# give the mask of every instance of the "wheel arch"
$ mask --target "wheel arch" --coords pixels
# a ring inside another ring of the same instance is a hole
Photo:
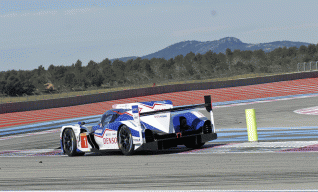
[[[80,127],[68,126],[64,126],[62,127],[61,136],[61,140],[66,129],[72,129],[74,133],[80,132],[81,128]]]
[[[75,136],[76,142],[78,142],[78,138],[75,133],[77,132],[74,130],[78,129],[80,132],[80,128],[79,127],[69,126],[63,126],[61,131],[60,140],[61,149],[64,154],[65,152],[64,153],[63,142],[63,138],[64,132],[68,129],[70,129],[74,132]]]

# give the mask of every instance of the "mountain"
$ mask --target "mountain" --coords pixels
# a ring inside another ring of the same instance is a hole
[[[210,50],[216,53],[221,53],[219,52],[225,53],[226,49],[229,48],[233,51],[236,49],[243,51],[248,50],[254,51],[252,50],[257,50],[261,49],[267,52],[273,51],[275,49],[280,47],[284,47],[288,48],[291,47],[295,47],[299,48],[302,45],[308,46],[310,43],[301,42],[283,41],[278,41],[267,43],[252,44],[244,43],[238,39],[234,37],[227,37],[219,40],[202,42],[198,41],[183,41],[169,46],[163,49],[151,54],[146,55],[141,57],[143,59],[148,58],[146,59],[157,58],[164,58],[167,60],[175,57],[179,55],[183,55],[184,56],[192,51],[193,53],[198,54],[196,53],[204,54]],[[138,57],[125,57],[121,58],[115,58],[125,62],[130,59],[134,59]],[[115,59],[110,60],[114,61]]]

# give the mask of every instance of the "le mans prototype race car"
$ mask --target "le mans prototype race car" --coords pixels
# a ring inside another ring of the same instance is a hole
[[[85,126],[85,122],[80,122],[75,125],[62,126],[60,136],[61,149],[65,155],[72,156],[84,155],[87,152],[95,152],[103,150],[118,149],[125,155],[132,155],[137,150],[160,150],[165,149],[179,145],[184,145],[189,148],[200,148],[207,142],[217,138],[215,131],[214,121],[212,109],[211,96],[204,96],[205,104],[194,105],[181,107],[173,107],[172,102],[169,100],[134,103],[113,105],[113,109],[108,111],[103,114],[98,125],[94,126]],[[208,112],[210,112],[211,120],[195,109],[205,107]]]

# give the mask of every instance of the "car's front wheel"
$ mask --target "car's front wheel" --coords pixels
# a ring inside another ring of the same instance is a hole
[[[132,155],[134,153],[134,149],[133,138],[130,130],[127,126],[123,125],[120,129],[118,135],[118,144],[119,148],[125,156],[126,155]]]
[[[68,155],[69,156],[75,156],[84,155],[84,153],[78,153],[77,150],[77,144],[75,135],[73,131],[73,130],[68,128],[64,131],[62,141],[64,153]]]

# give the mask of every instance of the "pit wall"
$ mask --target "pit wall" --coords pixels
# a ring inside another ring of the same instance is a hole
[[[252,78],[212,82],[181,84],[154,87],[144,88],[129,90],[124,90],[115,92],[111,92],[88,95],[79,96],[66,98],[62,98],[46,100],[42,100],[25,102],[9,103],[0,104],[0,114],[7,113],[36,110],[43,109],[63,107],[93,103],[114,100],[158,94],[176,92],[196,90],[202,90],[222,88],[231,87],[243,86],[267,83],[283,81],[287,81],[299,79],[314,78],[318,78],[318,70],[313,72],[307,72],[286,74],[269,76]]]

